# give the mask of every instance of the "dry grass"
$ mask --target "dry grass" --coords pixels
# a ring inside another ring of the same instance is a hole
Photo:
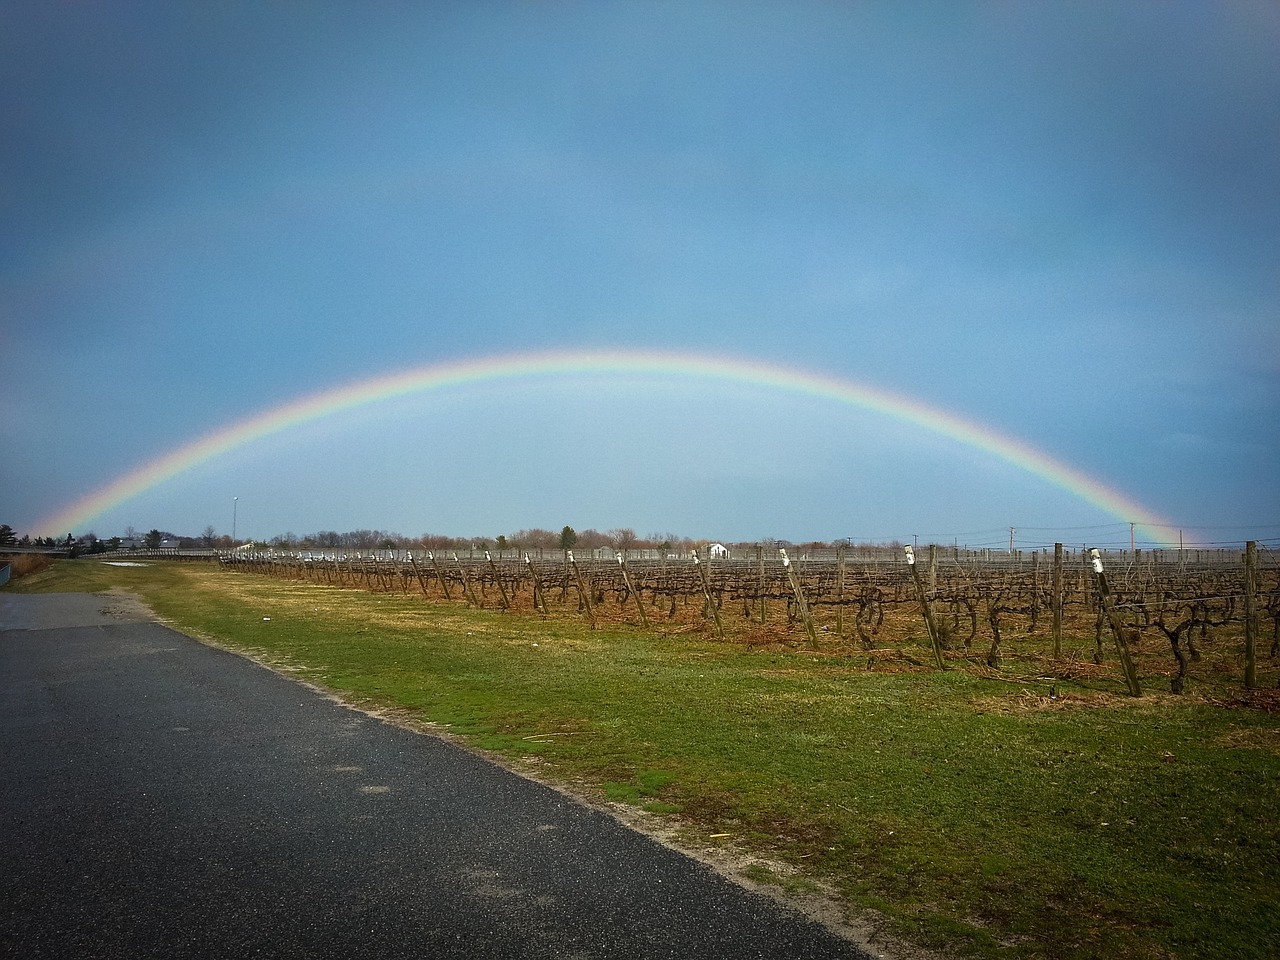
[[[0,564],[9,563],[11,570],[11,576],[15,579],[38,573],[51,567],[55,561],[51,558],[40,554],[17,554],[5,560],[0,560]]]

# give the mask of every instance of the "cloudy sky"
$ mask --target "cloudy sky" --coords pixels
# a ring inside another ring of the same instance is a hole
[[[4,3],[0,24],[0,521],[31,534],[231,531],[250,537],[360,528],[491,536],[528,527],[622,528],[726,539],[910,539],[997,545],[1096,541],[1128,546],[1130,518],[947,432],[786,387],[645,369],[489,378],[350,407],[240,444],[58,530],[38,529],[123,476],[216,431],[319,392],[435,365],[550,352],[646,351],[769,365],[898,395],[985,428],[1083,473],[1199,542],[1280,539],[1280,12],[1273,3],[385,3],[166,3]]]

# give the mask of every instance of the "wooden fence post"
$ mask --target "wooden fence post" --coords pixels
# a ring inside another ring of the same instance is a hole
[[[1052,576],[1051,609],[1052,620],[1051,629],[1053,645],[1053,656],[1055,660],[1061,658],[1062,621],[1063,615],[1063,543],[1055,543]]]
[[[378,592],[384,592],[388,589],[379,558],[376,553],[371,555],[365,564],[365,568],[368,576],[369,589]]]
[[[1140,697],[1142,693],[1140,681],[1133,663],[1120,619],[1111,602],[1109,590],[1100,554],[1097,548],[1090,548],[1090,555],[1101,604],[1110,624],[1130,694],[1135,697]]]
[[[1034,632],[1038,623],[1040,604],[1039,578],[1041,566],[1041,553],[1039,549],[1032,551],[1032,571],[1029,621],[1028,632]]]
[[[421,588],[424,598],[429,596],[424,577],[411,550],[408,552],[409,559]]]
[[[718,610],[713,598],[710,587],[708,575],[706,571],[699,561],[696,549],[692,554],[692,561],[700,576],[706,606],[711,612],[715,625],[717,636],[720,640],[724,639],[723,627]]]
[[[617,555],[617,561],[619,565],[624,585],[628,592],[633,595],[642,625],[647,630],[649,626],[640,595],[634,590],[630,581],[624,556],[620,551]]]
[[[946,669],[940,640],[930,603],[916,565],[916,560],[912,546],[908,545],[904,548],[908,564],[930,638],[938,669]]]
[[[510,604],[505,588],[502,583],[497,567],[491,556],[489,551],[485,549],[485,556],[499,590],[503,608],[505,610],[509,610]]]
[[[533,583],[533,599],[535,608],[545,614],[548,612],[546,607],[545,598],[539,578],[528,553],[525,553],[524,559]]]
[[[571,550],[566,552],[567,560],[573,570],[581,603],[587,614],[593,630],[595,626],[594,611],[590,594],[584,583],[583,579],[573,554]]]
[[[1255,689],[1257,684],[1256,675],[1256,641],[1258,629],[1258,623],[1256,599],[1257,579],[1257,541],[1247,541],[1244,559],[1245,652],[1245,685],[1247,689]]]
[[[942,632],[938,625],[937,615],[938,611],[937,592],[938,570],[938,545],[930,543],[928,548],[927,589],[930,614],[934,621],[934,628],[938,638],[939,646],[943,648],[949,647],[950,643],[949,633],[945,639]]]
[[[445,600],[451,600],[451,597],[447,581],[433,552],[429,551],[428,556],[438,579],[441,585]]]
[[[780,548],[779,553],[799,610],[809,641],[810,649],[816,649],[818,645],[816,632],[812,618],[802,586],[792,566],[785,549]]]
[[[836,630],[838,639],[843,641],[843,617],[845,574],[845,562],[843,548],[839,548],[837,552],[836,613]]]
[[[482,608],[482,605],[476,597],[471,587],[464,567],[456,553],[454,553],[454,558],[459,570],[464,593],[464,595],[471,604],[478,608]]]
[[[766,604],[764,549],[760,544],[757,548],[757,555],[759,575],[758,579],[759,621],[763,626],[766,622],[767,614]]]

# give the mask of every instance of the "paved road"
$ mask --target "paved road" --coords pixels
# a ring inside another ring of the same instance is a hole
[[[448,743],[377,721],[231,654],[208,647],[153,622],[133,622],[105,612],[103,597],[0,595],[0,956],[16,958],[392,958],[850,958],[867,956],[832,933],[550,789],[525,780]]]

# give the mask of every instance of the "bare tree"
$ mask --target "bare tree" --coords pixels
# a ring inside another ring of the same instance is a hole
[[[579,547],[585,550],[592,550],[602,547],[611,545],[612,540],[610,536],[595,529],[588,529],[578,533],[577,540]]]
[[[609,531],[607,535],[615,549],[616,549],[624,554],[635,546],[638,538],[635,530],[630,528],[617,528]]]
[[[508,538],[512,545],[519,549],[554,549],[558,547],[559,539],[559,534],[549,530],[538,528],[524,529],[512,534]]]
[[[434,551],[438,550],[442,551],[457,547],[458,543],[456,538],[446,535],[424,533],[418,540],[423,549]]]

